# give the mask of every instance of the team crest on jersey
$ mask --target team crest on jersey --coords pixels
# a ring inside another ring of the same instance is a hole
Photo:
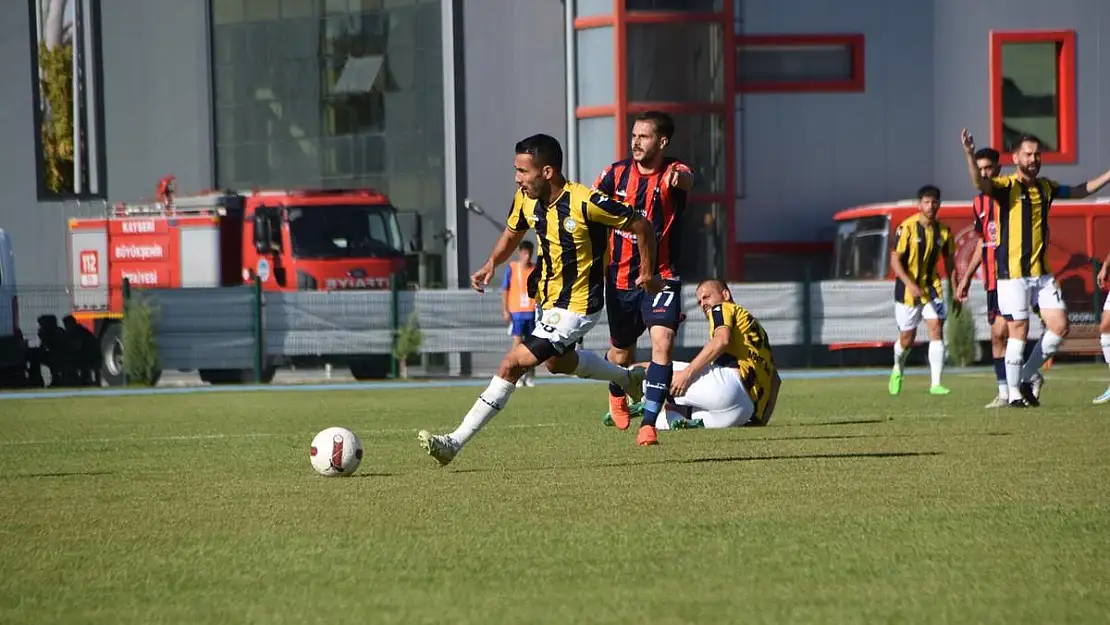
[[[999,234],[997,224],[992,221],[988,224],[987,229],[987,233],[988,245],[993,246],[997,246],[999,242]]]
[[[572,217],[568,217],[564,220],[563,225],[564,229],[569,233],[573,233],[577,229],[578,225],[576,221]]]

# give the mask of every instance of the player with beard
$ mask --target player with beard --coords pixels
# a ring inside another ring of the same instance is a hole
[[[611,164],[598,177],[594,188],[629,203],[652,224],[658,258],[653,266],[639,254],[636,238],[623,231],[612,230],[609,240],[609,263],[606,274],[605,295],[611,345],[606,358],[622,367],[634,363],[636,342],[646,329],[651,339],[651,362],[647,369],[643,414],[637,438],[637,445],[657,445],[656,420],[666,401],[673,375],[672,354],[674,340],[682,315],[682,285],[677,271],[680,235],[676,232],[694,179],[691,169],[680,160],[664,155],[675,131],[672,118],[664,112],[650,111],[635,116],[631,134],[631,158]],[[618,429],[624,430],[630,426],[631,412],[624,391],[612,383],[609,389],[609,416]],[[662,290],[654,295],[636,288],[635,276],[647,270],[664,281]]]
[[[1010,408],[1039,407],[1039,398],[1033,391],[1033,380],[1041,365],[1056,353],[1068,331],[1067,310],[1059,287],[1045,261],[1049,241],[1048,215],[1052,202],[1057,199],[1082,199],[1095,193],[1110,182],[1110,170],[1090,181],[1072,186],[1060,185],[1057,181],[1039,176],[1041,164],[1041,141],[1033,135],[1023,135],[1014,144],[1012,156],[1017,171],[1009,176],[984,177],[976,162],[973,137],[963,128],[961,135],[969,175],[974,187],[993,198],[997,235],[993,241],[999,311],[1007,322],[1008,337],[1005,355],[1006,376]],[[1028,359],[1024,359],[1024,346],[1027,339],[1031,300],[1039,306],[1045,331]]]
[[[566,180],[562,173],[563,152],[556,138],[539,133],[516,143],[514,165],[518,187],[505,229],[486,263],[471,278],[472,288],[483,293],[498,265],[508,260],[529,229],[536,229],[539,251],[536,266],[528,278],[528,295],[534,298],[541,311],[533,333],[507,353],[490,383],[453,433],[435,436],[424,429],[417,434],[422,448],[442,466],[449,464],[469,441],[506,405],[522,374],[542,363],[553,373],[608,381],[641,398],[644,369],[620,367],[589,351],[576,351],[576,345],[598,321],[604,305],[603,265],[606,251],[605,243],[610,229],[622,229],[638,236],[638,253],[646,260],[632,286],[654,294],[660,287],[650,268],[654,266],[656,249],[651,223],[632,208],[582,184]]]

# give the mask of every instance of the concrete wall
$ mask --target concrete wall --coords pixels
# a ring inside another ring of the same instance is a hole
[[[1064,0],[1050,5],[1029,0],[982,0],[972,3],[955,0],[817,3],[810,0],[744,0],[740,31],[746,34],[862,33],[865,37],[866,92],[859,93],[820,93],[748,94],[738,97],[738,165],[744,194],[737,202],[737,238],[741,241],[807,241],[827,238],[833,212],[855,205],[911,197],[920,184],[937,183],[950,199],[972,196],[958,142],[960,128],[969,127],[981,148],[989,144],[989,32],[993,30],[1076,30],[1079,164],[1072,166],[1045,166],[1043,174],[1069,181],[1087,180],[1110,166],[1110,80],[1104,68],[1110,67],[1110,4],[1097,0]]]
[[[503,226],[515,189],[512,165],[515,142],[529,135],[542,132],[557,137],[566,149],[566,109],[564,31],[564,4],[549,0],[465,0],[463,39],[466,80],[465,91],[466,190],[468,194],[502,225],[496,228],[481,217],[469,214],[466,250],[459,264],[469,263],[469,272],[476,270],[486,259]]]
[[[102,4],[102,44],[104,129],[103,140],[107,155],[106,198],[111,202],[152,195],[159,176],[174,173],[183,189],[211,184],[211,154],[208,101],[206,4],[202,2],[150,2],[143,0],[115,0]],[[66,220],[71,216],[96,214],[103,210],[99,204],[38,200],[31,46],[35,20],[27,2],[11,2],[0,21],[0,83],[5,86],[0,102],[0,187],[5,190],[5,201],[0,203],[0,226],[12,235],[25,305],[40,301],[43,307],[64,306],[69,299],[57,289],[69,279],[65,261]]]

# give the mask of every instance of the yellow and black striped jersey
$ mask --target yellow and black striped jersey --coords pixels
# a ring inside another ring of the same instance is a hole
[[[954,241],[950,227],[935,220],[929,225],[922,224],[921,214],[917,213],[905,219],[895,231],[894,251],[899,255],[902,264],[910,278],[923,292],[923,298],[914,298],[908,293],[902,280],[895,278],[894,299],[909,306],[917,306],[943,297],[943,293],[939,270],[939,261],[941,257],[951,257],[954,251]]]
[[[1071,187],[1060,185],[1057,181],[1046,178],[1038,178],[1031,184],[1024,182],[1015,174],[993,178],[991,196],[994,201],[996,240],[992,241],[998,280],[1043,276],[1051,273],[1046,262],[1046,254],[1049,237],[1048,213],[1054,199],[1068,199],[1071,195]]]
[[[761,418],[769,401],[771,384],[776,370],[770,343],[765,330],[750,312],[733,302],[726,301],[711,308],[707,314],[710,325],[710,337],[721,327],[729,328],[730,335],[729,342],[724,352],[713,364],[719,366],[739,369],[745,387],[755,406],[755,415]]]
[[[608,235],[612,229],[628,230],[637,214],[633,207],[579,183],[569,181],[548,206],[540,206],[538,200],[529,199],[521,190],[517,191],[508,218],[508,228],[515,232],[523,232],[531,228],[536,229],[539,252],[531,278],[537,286],[535,298],[538,306],[544,309],[559,308],[584,315],[593,314],[603,309],[604,285]]]

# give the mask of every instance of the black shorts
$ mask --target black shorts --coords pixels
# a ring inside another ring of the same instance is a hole
[[[607,281],[605,304],[612,346],[623,349],[633,346],[646,329],[657,325],[677,330],[682,317],[682,289],[681,282],[677,280],[666,280],[660,292],[652,295],[640,289],[630,290],[618,290]]]

